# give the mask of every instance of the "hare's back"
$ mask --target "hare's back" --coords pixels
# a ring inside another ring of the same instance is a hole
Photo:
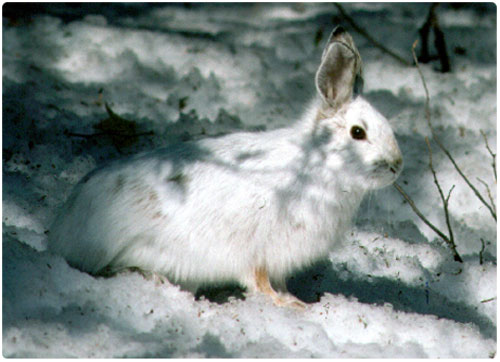
[[[175,265],[167,265],[159,261],[158,255],[173,256],[180,253],[187,257],[189,252],[194,253],[191,259],[202,258],[212,250],[228,250],[227,245],[218,245],[228,240],[244,236],[234,235],[234,225],[244,226],[248,219],[248,214],[261,209],[266,201],[265,182],[255,177],[262,172],[251,172],[241,169],[242,154],[251,155],[247,147],[240,143],[240,151],[235,158],[229,146],[237,142],[237,136],[234,140],[221,138],[197,142],[189,142],[161,149],[115,162],[91,172],[75,188],[52,226],[49,247],[51,251],[64,256],[71,264],[83,270],[94,273],[111,264],[117,266],[138,266],[150,270],[175,269]],[[201,240],[205,241],[202,246],[192,247]],[[173,259],[183,259],[181,255]]]

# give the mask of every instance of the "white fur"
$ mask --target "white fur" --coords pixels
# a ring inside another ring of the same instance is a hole
[[[318,119],[318,109],[325,113],[324,102],[320,96],[305,116],[292,127],[262,133],[239,133],[175,145],[119,161],[90,173],[76,187],[51,228],[49,250],[65,257],[71,265],[91,273],[100,273],[105,267],[114,270],[129,267],[136,267],[165,275],[174,281],[189,287],[211,282],[236,281],[252,289],[254,268],[265,267],[272,280],[282,284],[289,273],[327,255],[334,244],[340,242],[365,193],[370,190],[387,185],[395,180],[401,169],[401,154],[388,122],[361,97],[345,102],[340,109],[326,110],[328,118]],[[354,124],[366,128],[367,140],[354,140],[349,131]]]

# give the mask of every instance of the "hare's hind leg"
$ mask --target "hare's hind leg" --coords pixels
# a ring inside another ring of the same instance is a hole
[[[115,272],[115,274],[130,273],[137,273],[142,276],[145,280],[149,281],[153,281],[155,285],[157,287],[167,283],[168,284],[169,282],[167,277],[161,274],[154,271],[145,270],[138,267],[126,267]],[[101,275],[105,276],[106,274],[101,273]],[[112,275],[114,274],[108,274],[108,276]]]
[[[253,274],[252,283],[251,283],[254,290],[270,296],[272,299],[275,305],[283,307],[292,307],[298,309],[304,309],[307,305],[289,293],[279,293],[275,291],[271,285],[267,271],[265,267],[254,268]]]
[[[166,276],[163,275],[156,272],[152,271],[143,270],[139,268],[130,268],[131,271],[135,271],[139,273],[143,278],[149,281],[151,281],[150,280],[154,282],[155,286],[160,286],[164,284],[168,284],[168,280]]]

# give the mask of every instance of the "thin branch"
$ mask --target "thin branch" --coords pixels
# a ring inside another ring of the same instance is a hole
[[[480,303],[485,303],[493,301],[497,298],[495,297],[494,297],[480,301]]]
[[[449,199],[451,195],[451,193],[455,187],[455,185],[453,185],[450,189],[448,194],[446,198],[446,201],[448,204],[449,200]]]
[[[496,153],[495,153],[490,149],[486,135],[481,129],[480,132],[482,135],[485,142],[485,145],[492,158],[492,166],[494,174],[495,180],[496,182],[497,180],[496,161]]]
[[[494,210],[496,210],[496,207],[494,199],[492,196],[491,191],[487,183],[483,180],[478,177],[476,177],[478,181],[482,183],[485,187],[487,192],[487,194],[490,200],[491,205]]]
[[[406,60],[386,47],[375,39],[365,30],[356,24],[354,20],[345,10],[340,3],[334,3],[343,17],[348,21],[354,30],[363,36],[381,50],[406,66],[412,65]]]
[[[485,250],[486,245],[485,241],[481,238],[480,237],[481,245],[481,249],[479,253],[479,260],[481,266],[483,263],[483,254]]]
[[[444,234],[425,217],[416,206],[414,202],[399,185],[398,183],[394,182],[393,184],[395,188],[396,188],[409,204],[413,210],[427,226],[428,226],[437,234],[444,240],[448,240],[448,237]]]
[[[448,150],[444,146],[440,141],[436,134],[431,122],[429,93],[427,87],[425,79],[419,65],[415,52],[415,48],[418,42],[418,39],[413,43],[412,50],[412,54],[418,71],[422,81],[424,87],[426,100],[425,103],[425,111],[427,122],[432,133],[433,139],[450,160],[454,167],[474,193],[479,200],[486,206],[495,220],[496,222],[497,218],[496,213],[480,194],[479,192],[463,173]]]
[[[433,129],[431,124],[430,105],[430,100],[429,93],[425,79],[421,70],[420,67],[415,51],[415,49],[418,43],[418,40],[415,40],[412,46],[412,52],[413,58],[422,82],[424,88],[426,100],[425,101],[425,110],[426,120],[427,120],[431,130],[432,133]],[[433,137],[434,137],[434,133],[433,132]]]
[[[397,183],[393,183],[394,186],[400,193],[409,204],[410,206],[420,219],[429,227],[440,237],[449,245],[454,257],[454,261],[463,262],[463,260],[456,249],[455,245],[450,243],[450,239],[443,233],[424,216],[417,207],[413,201]]]
[[[473,185],[463,173],[451,155],[448,151],[440,142],[434,134],[434,131],[432,131],[434,140],[447,156],[450,160],[454,166],[457,171],[477,197],[487,208],[490,212],[495,221],[497,220],[497,216],[496,213],[483,197],[481,195],[474,185]]]
[[[455,242],[454,241],[454,237],[450,221],[448,207],[449,200],[451,193],[455,186],[452,187],[449,192],[447,197],[445,198],[441,187],[438,181],[437,177],[432,161],[432,150],[428,139],[426,136],[425,140],[428,148],[429,154],[429,166],[433,175],[434,181],[439,193],[443,203],[443,208],[446,222],[449,233],[449,238],[447,242],[451,245],[456,248]]]

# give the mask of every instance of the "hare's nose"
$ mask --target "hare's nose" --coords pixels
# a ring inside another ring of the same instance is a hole
[[[396,174],[401,170],[403,163],[403,162],[402,158],[399,158],[395,160],[390,167],[390,171],[395,174]]]

